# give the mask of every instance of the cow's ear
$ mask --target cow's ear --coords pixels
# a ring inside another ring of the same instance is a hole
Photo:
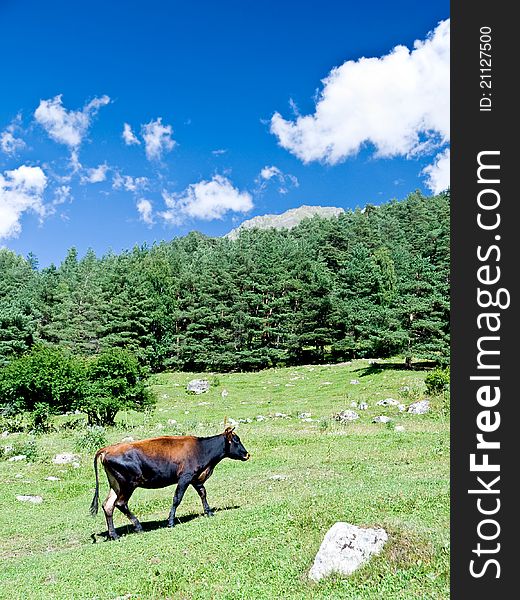
[[[231,439],[233,432],[235,428],[236,427],[226,427],[226,428],[224,432],[225,436],[229,439]]]

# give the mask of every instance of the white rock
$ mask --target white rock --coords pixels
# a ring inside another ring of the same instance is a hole
[[[356,401],[352,401],[350,406],[353,408],[358,408],[357,402]]]
[[[50,476],[46,478],[46,480],[51,481],[60,481],[60,477]]]
[[[352,379],[354,380],[350,380],[350,384],[355,385],[359,384],[359,381],[356,379]]]
[[[388,399],[381,400],[376,403],[377,405],[384,406],[395,406],[399,405],[399,402],[396,400],[392,398],[386,398]]]
[[[353,421],[359,419],[359,416],[355,411],[351,410],[344,410],[334,415],[334,419],[338,421],[343,422]]]
[[[266,417],[262,415],[258,415],[256,418],[257,421],[260,422],[265,421],[266,419]]]
[[[368,561],[372,555],[377,554],[381,551],[388,537],[384,529],[362,528],[343,522],[337,522],[328,531],[320,547],[308,576],[316,581],[333,573],[338,573],[344,575],[350,575],[359,567]]]
[[[413,414],[424,414],[428,412],[430,408],[430,404],[428,400],[422,400],[414,403],[410,405],[407,412]]]
[[[398,406],[397,407],[400,412],[403,412],[406,408],[404,404],[398,404]]]
[[[237,426],[239,423],[240,422],[236,420],[228,417],[227,420],[227,422],[221,422],[221,425],[224,426]]]
[[[164,429],[165,426],[161,423],[157,423],[155,427],[156,430],[159,430]]]
[[[177,423],[178,422],[174,419],[169,419],[167,422],[167,424],[171,426],[172,425],[176,425]]]
[[[18,461],[26,460],[26,455],[20,454],[22,455],[17,455],[13,456],[8,459],[8,462],[20,462]]]
[[[69,464],[73,463],[78,460],[79,456],[76,455],[71,453],[62,453],[55,455],[52,461],[55,464]]]
[[[76,461],[72,462],[73,469],[74,468],[80,468],[80,463]]]
[[[18,495],[17,494],[16,499],[22,502],[28,502],[36,504],[40,504],[43,502],[43,498],[41,496],[23,495]]]
[[[9,431],[5,430],[6,431],[3,431],[0,437],[3,438],[7,438],[9,435]]]
[[[386,416],[376,416],[373,420],[373,422],[378,423],[387,423],[391,421],[392,419]]]
[[[275,418],[290,418],[287,414],[279,412],[276,412],[274,415]]]
[[[288,479],[286,475],[280,475],[276,474],[269,477],[270,480],[275,480],[280,481]]]
[[[133,442],[134,440],[135,439],[131,436],[125,436],[127,437],[122,438],[121,442]]]
[[[210,386],[208,381],[203,379],[195,379],[190,381],[189,381],[186,388],[188,392],[196,394],[200,394],[204,393],[208,391]]]
[[[332,382],[326,381],[321,383],[323,384],[321,385],[332,385]]]
[[[224,398],[228,396],[229,395],[229,391],[228,393],[227,389],[223,389],[221,393],[221,397]]]
[[[368,408],[368,404],[365,402],[361,402],[358,407],[360,411],[361,410],[367,410]]]
[[[405,430],[404,426],[400,425],[396,425],[394,428],[395,431],[398,432],[404,432]]]

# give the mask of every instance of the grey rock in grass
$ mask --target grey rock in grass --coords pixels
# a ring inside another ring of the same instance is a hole
[[[350,406],[352,407],[350,408],[358,408],[357,402],[356,401],[352,401]]]
[[[77,464],[77,462],[79,458],[79,456],[71,453],[61,453],[56,455],[55,455],[52,461],[55,464]]]
[[[22,454],[21,455],[17,455],[13,456],[8,459],[8,462],[17,462],[21,461],[26,460],[27,456]]]
[[[224,398],[226,398],[229,394],[230,393],[226,390],[228,389],[223,389],[221,393],[221,397]]]
[[[311,413],[309,412],[303,412],[301,413],[300,413],[296,416],[300,419],[307,419],[311,417]]]
[[[429,412],[430,406],[429,400],[422,400],[414,403],[410,405],[407,412],[411,414],[425,414],[425,413]]]
[[[404,432],[405,430],[404,426],[400,425],[396,425],[394,428],[395,431],[398,432]]]
[[[17,494],[16,499],[22,502],[28,502],[36,504],[40,504],[43,502],[43,498],[41,496],[23,495],[18,495]]]
[[[45,479],[48,481],[60,481],[60,478],[55,476],[50,476]]]
[[[359,410],[367,410],[368,408],[368,404],[365,402],[361,402],[358,407]]]
[[[196,379],[189,381],[186,388],[187,392],[191,393],[198,394],[206,393],[209,389],[209,381],[202,379]]]
[[[386,398],[386,399],[378,401],[376,404],[382,406],[398,406],[399,404],[400,403],[396,400],[392,398]]]
[[[350,379],[350,384],[354,385],[358,385],[359,384],[359,380],[355,379],[351,380]]]
[[[256,421],[261,422],[266,420],[266,417],[262,415],[259,415],[256,417]]]
[[[378,528],[361,528],[345,522],[336,522],[326,534],[309,572],[309,577],[313,580],[317,581],[333,573],[337,573],[348,576],[369,560],[372,555],[379,554],[387,540],[388,536],[384,529]]]
[[[355,411],[351,410],[346,410],[338,412],[334,415],[333,416],[334,419],[340,422],[350,422],[359,419],[359,416]]]
[[[389,417],[382,415],[380,416],[378,416],[374,417],[373,422],[378,423],[387,423],[391,421],[392,419]]]

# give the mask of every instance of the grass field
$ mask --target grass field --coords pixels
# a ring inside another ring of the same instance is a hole
[[[27,461],[0,460],[0,599],[222,599],[449,598],[449,415],[446,398],[433,398],[431,412],[426,415],[401,414],[396,408],[376,406],[377,401],[391,396],[407,404],[425,395],[424,372],[395,369],[376,369],[361,360],[348,365],[302,367],[262,371],[254,374],[205,375],[213,385],[208,393],[197,396],[186,394],[185,386],[196,374],[176,373],[156,375],[153,380],[159,403],[152,414],[119,414],[117,427],[105,433],[110,443],[129,435],[137,440],[158,435],[187,433],[204,436],[222,432],[224,417],[253,421],[239,424],[237,430],[252,459],[246,463],[223,460],[206,485],[209,503],[217,510],[213,518],[203,517],[199,497],[190,487],[177,513],[179,524],[172,530],[165,526],[174,488],[136,491],[129,504],[146,530],[135,535],[124,516],[116,511],[115,522],[121,540],[105,542],[106,526],[102,512],[94,519],[88,513],[94,485],[91,451],[76,449],[84,430],[63,430],[35,437],[35,448],[26,434],[12,434],[0,440],[0,445],[31,449]],[[306,576],[325,533],[337,521],[386,528],[390,538],[383,552],[349,578],[333,576],[314,584]],[[330,419],[332,414],[362,400],[369,404],[358,421],[342,425]],[[53,464],[51,458],[59,452],[79,453],[79,466]],[[16,495],[40,495],[44,501],[37,505],[16,500]],[[389,415],[393,420],[389,424],[371,423],[375,415]],[[103,499],[108,489],[103,471],[100,493]],[[311,413],[309,422],[298,416],[302,413]]]

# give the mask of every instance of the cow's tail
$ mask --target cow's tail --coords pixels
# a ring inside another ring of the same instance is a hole
[[[100,449],[96,454],[94,458],[94,468],[96,483],[95,491],[93,499],[90,506],[90,513],[92,516],[96,516],[98,512],[99,496],[99,484],[98,469],[97,462],[98,458],[101,453]]]

